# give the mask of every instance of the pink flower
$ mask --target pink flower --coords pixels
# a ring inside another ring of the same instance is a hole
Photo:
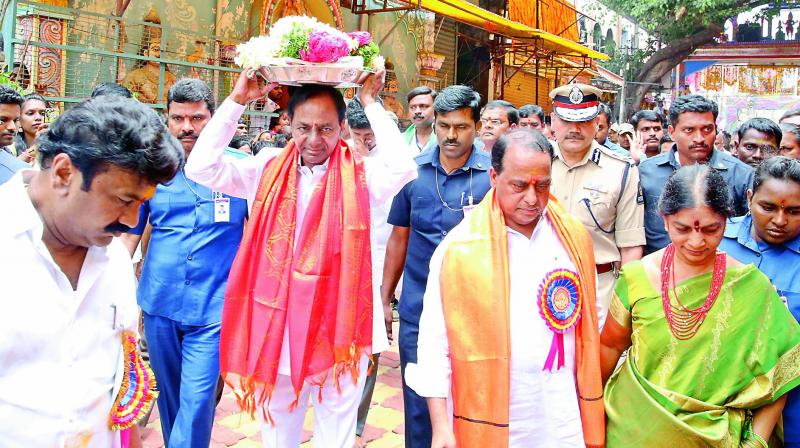
[[[354,32],[347,33],[350,38],[355,39],[358,43],[359,47],[366,45],[368,45],[371,39],[370,33],[365,31],[356,31]]]
[[[324,31],[316,31],[311,33],[309,38],[308,49],[300,49],[300,55],[301,59],[308,62],[334,62],[343,57],[348,55],[350,51],[347,41],[343,38]]]

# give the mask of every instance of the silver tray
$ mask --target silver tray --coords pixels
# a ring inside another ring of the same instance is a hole
[[[338,64],[306,63],[304,64],[292,64],[263,66],[256,71],[268,82],[275,82],[280,84],[297,86],[305,84],[316,84],[329,85],[338,88],[361,87],[366,77],[373,72],[368,69]]]

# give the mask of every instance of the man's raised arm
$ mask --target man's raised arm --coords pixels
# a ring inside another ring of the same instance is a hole
[[[258,156],[239,159],[234,159],[223,157],[226,147],[235,133],[238,121],[248,103],[265,96],[275,84],[260,84],[254,72],[247,70],[240,74],[236,84],[230,95],[221,105],[201,133],[186,163],[185,170],[187,177],[215,191],[242,198],[251,198],[254,194],[259,182],[264,166],[277,153],[274,151],[261,151]]]
[[[401,190],[404,185],[417,177],[417,168],[411,148],[405,141],[397,126],[380,103],[376,100],[384,85],[383,80],[384,72],[379,72],[366,79],[359,93],[359,97],[375,137],[376,144],[369,157],[365,159],[365,166],[367,182],[372,200],[376,203],[381,204],[391,199]]]

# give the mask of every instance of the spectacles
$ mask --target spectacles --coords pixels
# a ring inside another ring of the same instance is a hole
[[[746,151],[751,152],[755,152],[760,149],[762,153],[769,155],[775,155],[779,152],[778,148],[772,145],[766,144],[761,145],[750,143],[745,144],[741,145]]]
[[[480,121],[483,126],[491,124],[493,126],[498,126],[507,123],[498,119],[481,119]]]

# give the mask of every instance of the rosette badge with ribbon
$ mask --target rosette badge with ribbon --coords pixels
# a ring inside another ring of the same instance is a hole
[[[379,53],[379,47],[373,42],[369,33],[364,31],[346,33],[319,21],[313,17],[301,16],[287,16],[274,23],[270,28],[268,35],[255,37],[237,46],[234,62],[242,68],[256,70],[268,81],[287,85],[316,84],[332,85],[340,88],[360,86],[368,74],[384,69],[384,59]]]
[[[543,369],[552,371],[554,362],[558,358],[557,370],[564,366],[565,351],[564,346],[564,334],[576,325],[581,315],[583,299],[580,286],[580,281],[576,272],[565,269],[557,269],[548,273],[539,289],[537,300],[540,313],[547,325],[554,333],[549,353]]]
[[[132,332],[124,332],[122,336],[124,372],[121,386],[114,401],[108,420],[109,428],[114,431],[129,429],[147,415],[158,397],[158,393],[154,374],[147,363],[142,359],[138,349],[138,337]]]

